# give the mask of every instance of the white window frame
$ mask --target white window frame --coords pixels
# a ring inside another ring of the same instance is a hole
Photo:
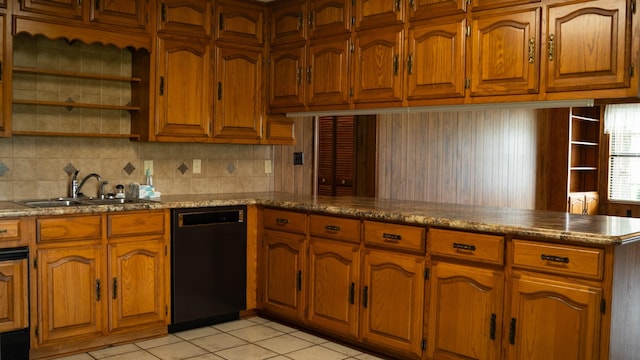
[[[605,132],[609,138],[607,183],[607,199],[612,202],[635,203],[640,203],[640,104],[616,104],[606,106],[604,119],[605,123]]]

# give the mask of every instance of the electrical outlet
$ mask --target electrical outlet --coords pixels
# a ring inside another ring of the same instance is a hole
[[[271,160],[265,160],[264,167],[265,174],[269,174],[272,173],[272,165]]]
[[[293,155],[293,165],[303,165],[304,163],[303,152],[294,152]]]
[[[192,168],[193,170],[193,174],[200,174],[202,170],[201,169],[201,159],[193,159],[193,164]]]
[[[144,175],[146,176],[147,174],[152,175],[153,175],[153,160],[144,160]]]

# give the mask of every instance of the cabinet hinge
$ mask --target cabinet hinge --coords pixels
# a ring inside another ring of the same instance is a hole
[[[424,278],[425,280],[429,280],[430,272],[428,268],[427,267],[424,271]]]
[[[33,265],[36,270],[37,268],[37,259],[34,259],[33,261]]]
[[[354,91],[353,87],[350,87],[349,92],[349,96],[352,97],[354,96]]]
[[[164,251],[166,257],[168,254],[168,248],[165,244]]]
[[[600,308],[601,313],[604,314],[606,311],[606,302],[603,298],[601,301]]]
[[[421,342],[421,349],[422,351],[426,351],[427,345],[426,339],[423,338]]]
[[[632,14],[635,14],[636,12],[636,0],[632,0],[631,2],[630,9]]]
[[[355,46],[352,42],[349,46],[350,53],[351,51],[352,53],[355,52]]]
[[[100,0],[96,0],[95,3],[95,10],[99,10],[100,8]]]
[[[351,25],[354,26],[355,26],[355,17],[352,17],[351,20]]]
[[[469,24],[466,28],[465,32],[465,36],[468,37],[472,36],[471,35],[471,30],[472,30],[470,25]]]

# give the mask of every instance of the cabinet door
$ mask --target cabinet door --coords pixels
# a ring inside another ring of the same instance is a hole
[[[561,3],[547,6],[548,31],[547,48],[547,85],[545,89],[549,92],[560,91],[622,88],[630,86],[630,41],[631,21],[627,19],[627,0],[597,0],[565,5]]]
[[[567,211],[570,213],[579,214],[584,214],[585,208],[585,199],[586,199],[583,193],[570,193],[567,202],[568,200],[568,207]]]
[[[313,39],[335,35],[346,34],[350,34],[351,30],[352,5],[351,7],[352,0],[311,0],[308,18],[309,34],[309,38]]]
[[[272,49],[269,62],[270,70],[269,74],[270,78],[269,104],[271,109],[278,108],[303,108],[305,104],[306,65],[305,63],[307,47],[304,43],[296,45],[291,45],[275,47]]]
[[[404,31],[402,27],[390,27],[376,30],[359,31],[356,35],[355,40],[353,94],[353,103],[364,103],[373,102],[377,103],[388,102],[402,102],[402,94],[404,67],[404,62],[401,58],[403,53]]]
[[[363,341],[381,346],[418,357],[422,354],[421,348],[423,324],[424,288],[424,257],[405,255],[389,252],[368,249],[364,251],[363,264],[362,298],[360,334]]]
[[[466,13],[467,0],[409,0],[409,8],[410,19],[411,21],[427,18],[433,18],[462,13]]]
[[[5,332],[24,328],[28,326],[28,286],[27,259],[21,259],[19,260],[7,260],[0,262],[0,332]]]
[[[107,297],[103,262],[101,254],[101,246],[89,246],[83,247],[37,250],[37,257],[38,319],[38,324],[31,324],[39,327],[39,342],[41,344],[48,342],[81,336],[102,335],[106,296]]]
[[[117,25],[126,26],[130,28],[146,29],[148,16],[147,13],[148,1],[142,0],[92,0],[91,15],[91,20],[97,22],[112,25]]]
[[[509,328],[507,355],[508,359],[544,360],[549,359],[574,359],[589,360],[598,358],[599,351],[600,317],[600,304],[602,297],[602,289],[567,281],[557,281],[526,275],[514,275],[512,288],[511,316],[507,319]]]
[[[493,270],[444,262],[435,262],[432,266],[430,281],[431,285],[428,330],[427,356],[431,358],[462,359],[496,359],[500,358],[504,280],[504,274],[500,271]]]
[[[22,0],[20,3],[20,9],[24,11],[32,12],[47,15],[51,15],[57,17],[61,17],[69,19],[82,20],[83,18],[83,0]]]
[[[408,89],[407,100],[413,100],[440,98],[465,97],[465,39],[466,19],[460,19],[449,23],[421,25],[410,29],[409,34],[407,62]]]
[[[357,0],[355,3],[355,22],[357,29],[372,28],[400,23],[403,23],[405,18],[405,9],[404,4],[405,0]]]
[[[264,263],[263,306],[266,311],[276,314],[291,321],[298,322],[302,321],[304,312],[304,301],[303,290],[307,286],[304,280],[306,276],[305,269],[305,236],[296,234],[265,230],[263,234],[263,259]]]
[[[158,38],[158,59],[157,63],[158,71],[156,102],[156,135],[167,136],[193,137],[206,139],[210,133],[210,122],[212,117],[211,50],[211,44],[185,39]]]
[[[311,325],[339,335],[345,337],[356,339],[358,335],[358,314],[359,266],[359,244],[348,244],[314,238],[312,238],[309,250],[309,278],[307,323]]]
[[[252,45],[262,45],[264,40],[265,24],[264,25],[265,8],[261,5],[254,4],[244,1],[216,1],[215,5],[217,26],[216,29],[216,36],[217,40],[229,41],[235,43],[242,43]]]
[[[207,36],[211,35],[211,15],[212,17],[211,1],[207,0],[193,0],[186,2],[182,0],[162,0],[159,7],[158,26],[159,31],[189,35],[202,36]]]
[[[472,21],[473,34],[471,56],[468,63],[470,70],[472,96],[535,94],[539,92],[539,58],[540,8],[521,11],[504,13],[483,13],[475,14]]]
[[[272,44],[279,44],[306,40],[307,19],[308,13],[307,6],[307,2],[303,0],[292,1],[280,2],[273,6],[270,13],[271,20],[270,25],[270,40]]]
[[[152,240],[148,241],[126,242],[109,245],[108,252],[109,263],[108,274],[109,283],[107,294],[111,300],[109,304],[110,321],[109,326],[109,331],[129,326],[141,325],[156,322],[164,322],[165,318],[164,259],[164,245],[162,241]]]
[[[307,73],[307,100],[309,106],[338,105],[344,105],[349,103],[349,37],[340,36],[338,37],[320,40],[312,42],[309,46],[309,51]]]
[[[538,3],[542,0],[469,0],[471,6],[474,11],[485,10],[485,9],[502,7],[513,6],[521,4],[532,3]]]
[[[243,48],[231,46],[216,46],[216,70],[217,94],[214,109],[215,113],[213,126],[214,137],[236,139],[241,138],[259,140],[262,136],[263,104],[263,49]]]

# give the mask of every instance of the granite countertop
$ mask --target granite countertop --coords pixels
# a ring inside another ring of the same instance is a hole
[[[487,207],[453,204],[367,198],[310,196],[279,193],[234,193],[230,194],[190,195],[175,195],[163,196],[159,202],[119,205],[99,205],[46,208],[32,208],[12,202],[0,201],[0,217],[39,216],[123,211],[134,210],[243,205],[255,204],[301,211],[319,212],[334,215],[352,216],[366,219],[408,223],[472,231],[502,233],[523,237],[540,237],[549,239],[599,245],[613,244],[618,245],[640,240],[640,219],[633,218],[593,215],[582,215],[559,212]]]

